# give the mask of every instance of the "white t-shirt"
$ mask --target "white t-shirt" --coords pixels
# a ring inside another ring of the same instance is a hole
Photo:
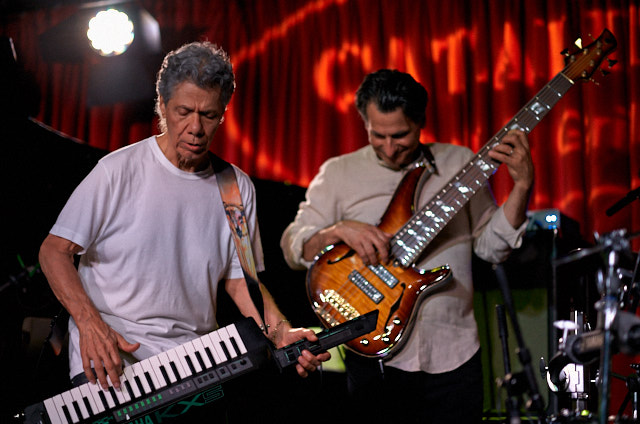
[[[184,172],[173,165],[162,153],[154,136],[106,155],[77,188],[63,209],[51,231],[55,235],[69,240],[83,247],[78,270],[85,289],[106,322],[130,343],[140,342],[141,346],[133,355],[138,360],[152,356],[216,329],[216,296],[219,280],[243,276],[212,168],[198,173]],[[263,255],[256,215],[254,186],[246,174],[234,166],[246,214],[257,271],[264,270]],[[70,377],[83,373],[77,326],[70,319]],[[123,355],[126,364],[132,361]]]

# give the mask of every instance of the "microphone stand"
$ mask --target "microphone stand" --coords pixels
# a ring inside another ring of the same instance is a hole
[[[517,398],[519,382],[517,376],[511,374],[510,358],[508,350],[508,333],[504,305],[496,305],[496,311],[499,335],[501,342],[505,375],[504,380],[498,382],[500,386],[506,387],[507,395],[505,405],[507,412],[508,419],[509,424],[520,424],[521,422],[519,411],[520,404]]]
[[[540,394],[531,362],[531,354],[525,344],[517,318],[513,301],[504,268],[500,263],[494,266],[498,283],[500,287],[507,311],[511,320],[518,346],[517,350],[517,354],[523,369],[524,375],[529,388],[530,402],[527,409],[538,411],[538,422],[543,423],[546,419],[546,413],[541,395]]]

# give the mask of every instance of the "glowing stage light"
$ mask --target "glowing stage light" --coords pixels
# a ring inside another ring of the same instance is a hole
[[[134,25],[126,13],[113,9],[98,12],[89,22],[89,28],[87,32],[87,36],[91,42],[92,47],[98,51],[102,56],[112,56],[124,53],[134,40]]]

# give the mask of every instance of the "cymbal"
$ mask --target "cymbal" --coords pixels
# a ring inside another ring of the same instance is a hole
[[[606,249],[608,246],[603,245],[599,245],[593,247],[576,249],[575,253],[570,254],[562,258],[552,260],[554,265],[562,265],[570,263],[591,255],[598,253]]]
[[[592,247],[576,249],[575,253],[570,254],[562,258],[554,259],[553,264],[556,265],[562,265],[577,261],[583,258],[603,251],[611,247],[609,244],[604,243]],[[629,241],[634,239],[639,236],[640,236],[640,232],[637,232],[625,237],[621,237],[625,240]]]

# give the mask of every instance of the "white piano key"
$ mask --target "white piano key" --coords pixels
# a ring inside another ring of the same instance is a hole
[[[142,396],[142,394],[135,380],[135,373],[132,365],[124,368],[123,373],[124,376],[128,382],[130,387],[132,391],[131,396],[134,398],[138,398]]]
[[[143,392],[144,390],[144,394],[151,394],[152,390],[148,382],[144,373],[145,372],[141,363],[137,362],[131,366],[132,371],[135,377],[139,377],[138,378],[142,387]]]
[[[52,424],[67,424],[66,418],[62,412],[61,408],[58,412],[58,407],[54,401],[54,398],[60,396],[58,395],[47,399],[43,402],[49,418]]]
[[[73,400],[69,391],[66,391],[60,394],[64,402],[65,407],[66,406],[70,416],[73,423],[77,423],[81,420],[80,419],[76,413],[75,409],[72,404]]]
[[[189,357],[194,368],[196,373],[203,371],[202,367],[200,364],[195,353],[196,351],[195,340],[191,342],[184,345],[185,352],[188,356]],[[202,346],[201,343],[200,341],[200,346]]]
[[[214,342],[212,336],[212,332],[202,337],[201,339],[205,348],[209,348],[216,364],[222,363],[226,361],[224,354],[218,344],[220,339],[218,337],[218,342]]]
[[[178,374],[177,378],[182,379],[187,378],[187,372],[183,368],[183,364],[175,347],[165,352],[170,361],[174,365],[176,370],[177,370]],[[189,372],[190,375],[190,371]]]
[[[120,376],[120,381],[121,385],[119,390],[120,390],[124,398],[125,402],[129,402],[133,399],[133,395],[132,394],[125,383],[127,381],[126,377],[123,372]],[[118,390],[119,389],[115,389],[117,393]]]
[[[103,394],[107,402],[109,409],[112,409],[116,407],[116,404],[111,393],[108,389],[106,390],[99,385],[99,383],[98,382],[99,388],[99,393]]]
[[[89,404],[93,414],[96,415],[100,412],[102,412],[93,394],[88,386],[92,383],[87,383],[80,386],[79,387],[81,393],[87,400]],[[104,408],[101,409],[104,410]]]
[[[219,330],[217,331],[209,334],[210,337],[218,355],[218,357],[222,358],[221,362],[225,362],[233,358],[227,358],[226,354],[224,352],[221,347],[222,341],[219,334]]]
[[[232,324],[226,327],[230,337],[234,338],[235,341],[237,345],[240,350],[240,354],[246,354],[248,351],[242,340],[241,336],[240,336],[236,327],[235,324]]]
[[[79,407],[82,418],[85,419],[89,418],[90,416],[83,399],[83,395],[78,387],[75,387],[70,390],[71,397],[75,400]]]
[[[154,386],[156,390],[165,387],[168,383],[164,379],[160,371],[161,364],[157,357],[158,356],[153,356],[142,362],[143,368],[150,376]]]
[[[182,378],[186,378],[192,375],[192,372],[186,359],[188,355],[185,348],[186,346],[192,344],[189,342],[174,348],[177,355],[185,375],[181,375]]]
[[[104,405],[102,400],[98,393],[102,391],[102,390],[99,384],[88,383],[83,386],[86,386],[91,393],[98,409],[97,412],[98,413],[104,412],[106,409],[106,405]]]
[[[162,352],[156,356],[160,362],[162,366],[163,365],[166,373],[170,381],[170,383],[174,383],[177,382],[177,378],[173,372],[173,371],[170,365],[170,360],[166,353],[167,352]]]
[[[107,376],[107,380],[110,387],[113,388],[113,393],[114,393],[118,403],[121,405],[127,402],[126,395],[125,397],[126,388],[122,387],[122,385],[120,389],[116,389],[114,386],[112,381],[109,376]]]
[[[192,341],[192,342],[195,352],[198,352],[204,363],[204,366],[208,369],[212,368],[214,366],[213,365],[209,359],[209,358],[205,351],[205,347],[203,343],[203,337],[198,338]]]
[[[238,357],[239,355],[235,348],[231,342],[229,334],[227,330],[227,327],[223,327],[218,330],[217,333],[227,349],[227,350],[231,356],[232,357],[228,359],[232,359]]]
[[[115,409],[120,405],[125,405],[135,399],[143,397],[188,377],[195,373],[216,368],[216,364],[222,364],[249,352],[235,324],[231,324],[162,353],[151,357],[124,368],[123,373],[120,377],[121,388],[116,390],[108,377],[110,389],[104,391],[99,384],[88,383],[43,401],[45,409],[52,424],[67,424],[84,422],[96,415]],[[166,378],[161,371],[161,367],[165,368]],[[207,348],[212,357],[207,354]]]

